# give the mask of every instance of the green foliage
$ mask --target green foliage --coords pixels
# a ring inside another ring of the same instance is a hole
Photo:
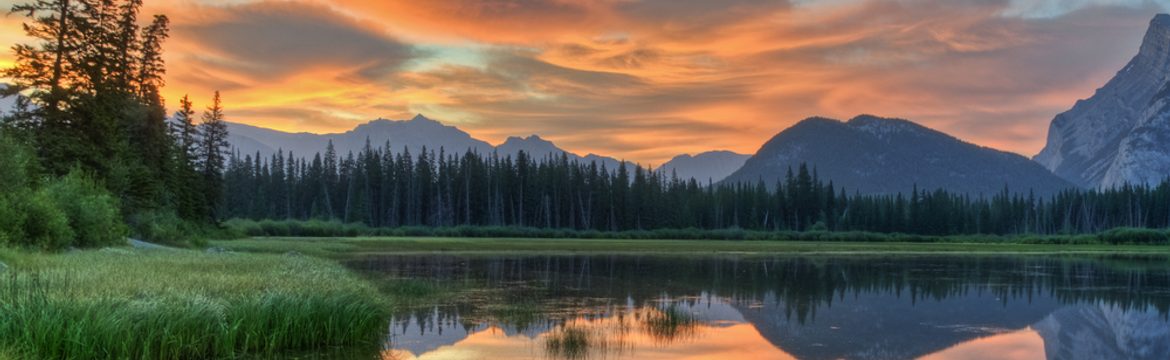
[[[196,247],[206,247],[208,239],[234,239],[244,237],[243,230],[229,227],[221,227],[196,221],[187,220],[169,211],[148,211],[138,213],[130,216],[128,222],[130,226],[132,237],[145,241],[183,247],[187,246]]]
[[[0,194],[0,244],[14,244],[25,242],[24,231],[24,223],[27,216],[25,210],[26,205],[30,197],[30,169],[36,161],[28,147],[15,141],[4,130],[0,129],[0,189],[4,189]]]
[[[25,220],[27,216],[23,204],[29,198],[27,189],[13,189],[4,194],[0,194],[0,245],[14,245],[25,241]]]
[[[0,188],[6,189],[0,195],[0,244],[54,250],[70,247],[87,247],[106,246],[120,243],[125,233],[116,199],[106,190],[79,172],[75,171],[63,177],[37,181],[37,160],[30,149],[4,133],[0,131]]]
[[[141,19],[142,0],[114,0],[106,1],[30,1],[13,3],[11,13],[21,16],[28,42],[15,44],[12,66],[0,71],[22,93],[22,100],[3,127],[18,130],[35,152],[13,152],[11,141],[0,142],[0,188],[9,189],[17,185],[35,187],[39,178],[65,177],[64,184],[50,191],[58,206],[69,215],[81,247],[115,243],[125,226],[104,226],[117,212],[109,210],[111,204],[124,214],[158,211],[177,211],[187,220],[206,221],[211,210],[195,197],[220,198],[217,188],[203,186],[190,156],[198,139],[190,121],[191,103],[184,100],[186,127],[168,135],[167,113],[161,91],[166,70],[162,45],[169,36],[170,21],[165,15],[155,15],[149,20]],[[60,200],[79,191],[84,195],[75,205]],[[93,180],[69,180],[69,175],[80,170]],[[28,164],[39,164],[43,172],[25,170]],[[94,187],[107,189],[108,196],[92,191]],[[215,135],[226,139],[226,131]],[[217,100],[219,119],[223,115]]]
[[[1132,228],[1117,228],[1101,233],[1099,236],[1101,242],[1111,244],[1160,245],[1164,245],[1170,243],[1170,231],[1154,229]]]
[[[19,143],[8,135],[6,131],[0,129],[0,189],[5,189],[8,191],[19,189],[26,189],[30,187],[33,179],[32,175],[36,173],[36,160],[31,149],[27,145]]]
[[[131,235],[137,239],[149,242],[173,245],[180,245],[185,244],[198,234],[198,228],[193,224],[178,217],[175,213],[166,211],[147,211],[134,214],[129,217],[128,222],[131,229]]]
[[[387,307],[373,288],[338,264],[313,258],[246,254],[218,255],[187,251],[148,252],[142,251],[97,251],[55,255],[20,254],[22,265],[13,267],[13,275],[0,277],[0,351],[21,358],[67,359],[197,359],[255,357],[279,358],[291,352],[325,349],[339,346],[358,347],[376,354],[388,320]]]
[[[76,233],[71,229],[68,215],[58,207],[52,197],[46,191],[39,191],[24,199],[23,204],[19,204],[15,207],[24,213],[24,221],[20,227],[21,237],[16,239],[15,245],[51,250],[61,249],[69,246]]]
[[[1153,229],[1121,228],[1097,234],[1082,234],[964,235],[933,236],[912,234],[851,231],[764,231],[737,229],[671,229],[612,231],[510,227],[478,226],[373,228],[360,223],[346,224],[336,221],[260,220],[232,219],[225,222],[225,232],[242,237],[402,237],[481,238],[568,239],[675,240],[782,241],[862,243],[956,243],[991,244],[1081,245],[1118,244],[1141,245],[1153,245],[1170,244],[1170,231]]]
[[[77,170],[48,184],[42,190],[55,206],[67,216],[69,224],[75,236],[70,245],[78,247],[95,247],[119,245],[125,242],[126,228],[121,219],[117,200],[103,188]]]
[[[230,219],[223,224],[230,232],[246,236],[286,236],[309,237],[344,236],[357,236],[368,235],[377,231],[359,223],[345,224],[338,221],[309,220],[305,221],[285,220],[265,220],[257,221],[246,219]]]

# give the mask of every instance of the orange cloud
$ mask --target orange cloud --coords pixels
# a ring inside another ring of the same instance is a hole
[[[1042,147],[1050,119],[1102,84],[1133,55],[1150,16],[1163,8],[1144,2],[1089,1],[1065,4],[1026,0],[984,1],[875,0],[805,1],[741,0],[714,2],[703,0],[529,0],[379,1],[335,0],[259,1],[161,0],[148,3],[146,11],[166,13],[174,19],[173,37],[167,45],[168,85],[164,93],[171,102],[188,93],[202,106],[214,90],[223,90],[230,120],[293,131],[337,132],[375,118],[405,118],[420,112],[495,143],[513,135],[539,134],[574,152],[603,154],[656,165],[677,154],[719,149],[752,152],[775,133],[804,118],[816,115],[844,118],[863,113],[911,119],[975,143],[1030,155]],[[10,16],[0,21],[0,40],[20,41],[19,17]]]

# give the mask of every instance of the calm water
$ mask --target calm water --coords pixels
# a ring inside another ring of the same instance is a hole
[[[388,278],[409,278],[420,287],[453,287],[467,290],[394,316],[383,358],[399,359],[986,359],[1170,359],[1170,260],[1164,257],[890,256],[663,257],[659,256],[396,256],[368,258],[350,263],[353,268]]]

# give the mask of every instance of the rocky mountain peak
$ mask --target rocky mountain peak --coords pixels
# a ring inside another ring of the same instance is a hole
[[[1152,19],[1137,55],[1104,86],[1096,91],[1092,97],[1079,101],[1069,110],[1056,116],[1052,122],[1045,147],[1034,159],[1061,177],[1083,187],[1107,187],[1127,183],[1147,183],[1151,178],[1135,174],[1148,173],[1147,169],[1165,167],[1161,164],[1170,160],[1170,149],[1150,145],[1163,136],[1157,132],[1166,131],[1149,126],[1161,111],[1153,108],[1156,94],[1165,87],[1170,77],[1170,15],[1160,14]]]
[[[1139,56],[1145,56],[1153,59],[1165,61],[1170,55],[1170,14],[1157,14],[1151,21],[1148,29],[1145,35],[1139,52]]]

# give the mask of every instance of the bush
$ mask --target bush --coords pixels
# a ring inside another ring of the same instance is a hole
[[[1134,228],[1115,228],[1098,235],[1102,242],[1110,244],[1129,244],[1160,245],[1170,243],[1170,235],[1166,231],[1154,229]]]
[[[24,209],[21,202],[26,201],[28,197],[26,190],[18,189],[5,194],[0,194],[0,245],[14,245],[24,238],[23,226],[26,216]]]
[[[0,245],[7,244],[20,244],[26,242],[24,231],[24,222],[27,217],[24,210],[30,198],[28,179],[29,169],[33,160],[27,148],[17,143],[0,133],[0,190],[0,233]]]
[[[23,210],[25,217],[21,227],[22,237],[16,239],[15,244],[23,246],[35,247],[48,250],[57,250],[70,246],[75,234],[69,225],[69,219],[66,213],[57,207],[54,201],[44,192],[38,192],[27,198],[30,200],[16,207],[19,211]]]
[[[198,227],[182,219],[172,212],[166,211],[149,211],[135,214],[129,217],[129,223],[132,235],[140,240],[149,242],[173,245],[187,245],[200,232]]]
[[[18,189],[26,189],[30,187],[31,174],[35,173],[36,162],[32,151],[28,147],[13,140],[0,131],[0,189],[5,189],[6,192]]]
[[[63,211],[68,218],[69,225],[75,236],[71,245],[79,247],[97,247],[123,244],[127,231],[122,221],[116,199],[107,191],[80,173],[75,171],[64,177],[52,181],[41,189],[57,208]]]

